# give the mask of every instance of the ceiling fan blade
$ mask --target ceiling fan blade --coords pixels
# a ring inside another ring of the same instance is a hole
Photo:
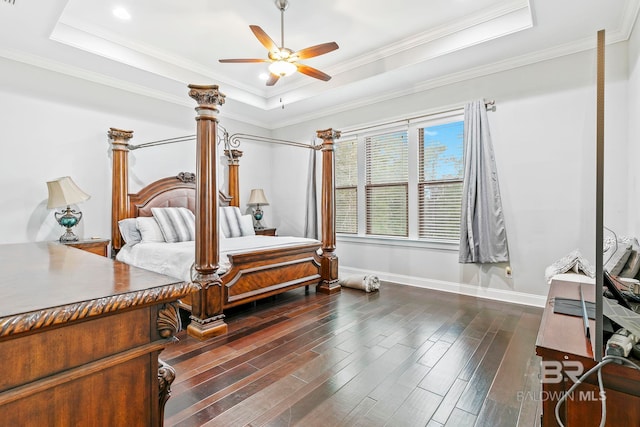
[[[309,66],[301,64],[294,64],[298,67],[298,71],[301,73],[311,77],[325,81],[331,80],[331,76],[321,71]]]
[[[306,59],[314,57],[330,52],[339,48],[336,42],[328,42],[330,43],[325,43],[305,48],[294,53],[295,56],[300,59]]]
[[[280,76],[272,73],[270,73],[270,75],[266,83],[267,86],[273,86],[279,80]]]
[[[266,59],[219,59],[219,62],[224,63],[255,63],[270,62],[270,60]]]
[[[250,25],[250,28],[256,37],[265,48],[270,52],[279,50],[279,48],[275,42],[257,25]]]

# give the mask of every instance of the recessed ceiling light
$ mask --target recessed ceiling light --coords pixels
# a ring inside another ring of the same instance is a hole
[[[262,80],[266,81],[269,77],[269,74],[267,73],[262,73],[259,75],[259,79]]]
[[[114,16],[115,16],[120,19],[125,20],[129,20],[131,19],[131,15],[129,13],[125,8],[121,7],[116,7],[113,11]]]

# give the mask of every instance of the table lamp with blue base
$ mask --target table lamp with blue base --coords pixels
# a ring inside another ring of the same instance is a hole
[[[260,230],[265,228],[261,221],[263,218],[264,213],[260,207],[261,206],[269,205],[265,195],[263,189],[252,189],[249,200],[247,204],[250,206],[255,206],[253,213],[253,216],[255,220],[254,228],[257,230]]]
[[[55,212],[54,216],[56,220],[61,226],[66,228],[65,233],[59,238],[60,242],[74,242],[79,240],[77,235],[71,229],[78,224],[82,218],[82,212],[71,209],[71,205],[80,203],[89,199],[90,196],[81,190],[70,177],[66,176],[52,181],[47,182],[49,196],[47,206],[48,209],[57,208],[67,206],[63,210]]]

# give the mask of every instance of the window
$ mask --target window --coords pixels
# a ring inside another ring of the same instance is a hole
[[[357,233],[358,224],[357,219],[357,186],[358,182],[357,171],[357,139],[350,139],[352,140],[337,141],[335,145],[335,151],[336,187],[335,191],[336,203],[336,232],[341,233],[349,233],[353,234]]]
[[[459,242],[462,192],[464,168],[463,139],[464,123],[461,110],[430,116],[429,119],[394,128],[376,129],[360,135],[352,135],[336,142],[336,232],[364,236],[374,236],[404,238],[434,242],[452,243]]]
[[[366,234],[408,237],[408,138],[406,130],[372,136],[365,138],[365,145],[366,159],[365,163],[366,177],[365,193],[366,197]]]
[[[460,220],[464,166],[463,155],[463,121],[458,121],[429,127],[418,128],[419,166],[418,190],[419,196],[419,237],[432,240],[451,241],[459,239],[460,231]]]

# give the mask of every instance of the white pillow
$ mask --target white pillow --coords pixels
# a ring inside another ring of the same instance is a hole
[[[160,228],[155,218],[153,217],[140,217],[136,218],[136,226],[140,232],[141,236],[141,243],[160,242],[165,242],[164,237]]]
[[[243,236],[250,236],[255,235],[255,231],[253,225],[253,220],[251,215],[247,214],[248,215],[241,215],[239,223],[242,237]]]
[[[165,208],[151,208],[152,213],[160,228],[165,241],[169,243],[191,241],[195,240],[195,216],[189,209],[182,207],[167,207]]]
[[[225,237],[238,237],[242,236],[240,225],[240,217],[242,216],[239,208],[234,206],[227,206],[219,208],[220,216],[219,220],[221,229]]]
[[[223,207],[219,207],[219,219],[218,217],[219,224],[219,230],[221,231],[221,235],[227,238],[230,237],[230,232],[228,223],[226,217],[226,212]]]
[[[122,237],[125,243],[132,245],[137,243],[141,241],[142,239],[140,232],[137,227],[136,218],[126,218],[118,222],[119,229]]]

